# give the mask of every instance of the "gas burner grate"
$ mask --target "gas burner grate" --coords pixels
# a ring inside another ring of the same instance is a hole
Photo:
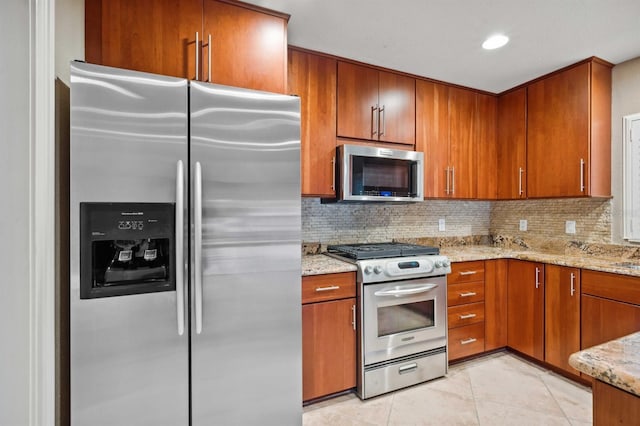
[[[417,244],[397,243],[388,242],[390,243],[370,243],[358,244],[328,245],[327,250],[332,253],[344,256],[357,260],[396,257],[402,257],[422,255],[438,255],[440,250],[436,247],[416,245]]]

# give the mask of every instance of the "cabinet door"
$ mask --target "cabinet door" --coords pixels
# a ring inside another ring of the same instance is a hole
[[[526,89],[524,87],[498,97],[498,122],[497,141],[498,162],[497,185],[497,199],[515,199],[526,198],[526,97]]]
[[[301,162],[302,194],[310,196],[322,196],[335,197],[334,178],[334,168],[336,141],[336,75],[337,61],[334,59],[301,51],[290,49],[288,59],[288,93],[299,96],[301,103]]]
[[[581,300],[582,307],[581,328],[581,349],[585,349],[635,332],[640,331],[640,306],[608,299],[587,295],[582,295]]]
[[[356,333],[352,322],[354,318],[355,298],[302,305],[303,337],[303,400],[305,401],[352,388],[356,386]]]
[[[508,329],[507,334],[508,346],[518,351],[543,361],[544,355],[544,264],[517,260],[509,260],[508,269]]]
[[[192,79],[196,76],[195,58],[197,47],[195,43],[196,32],[202,33],[202,0],[186,0],[178,2],[167,0],[111,0],[107,1],[95,0],[85,0],[85,60],[91,63]]]
[[[507,295],[507,283],[508,259],[486,260],[485,263],[485,350],[489,351],[507,346],[507,323],[508,319],[507,308],[508,304]]]
[[[424,166],[424,198],[442,198],[446,196],[447,182],[447,172],[449,153],[449,106],[448,102],[449,92],[449,86],[417,79],[416,84],[416,150],[424,153],[425,168]]]
[[[414,145],[415,143],[415,124],[416,120],[415,107],[415,79],[397,74],[384,72],[379,72],[379,89],[380,129],[379,140],[381,141]]]
[[[527,104],[527,192],[528,197],[564,197],[585,195],[590,136],[589,110],[590,98],[589,83],[590,79],[589,64],[585,63],[528,85]]]
[[[476,135],[475,141],[477,153],[477,174],[476,178],[477,184],[477,198],[493,200],[497,199],[497,139],[496,135],[497,127],[497,97],[492,95],[477,94]]]
[[[337,135],[342,137],[372,140],[378,139],[378,92],[378,71],[374,69],[339,61],[338,66],[337,105]]]
[[[545,265],[545,361],[564,370],[577,375],[581,374],[568,364],[568,359],[571,354],[580,350],[580,270],[576,268],[571,268],[553,265]]]
[[[459,199],[476,198],[476,146],[475,142],[476,122],[476,92],[452,87],[449,90],[449,151],[451,172],[451,180],[449,196]]]
[[[203,79],[208,81],[209,62],[211,62],[211,81],[215,83],[285,94],[286,85],[287,49],[287,15],[281,14],[244,5],[215,0],[204,0],[203,25],[203,43],[207,45],[202,51]],[[212,46],[208,46],[208,35],[211,35]]]

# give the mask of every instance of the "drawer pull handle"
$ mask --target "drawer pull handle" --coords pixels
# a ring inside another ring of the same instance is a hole
[[[459,272],[459,275],[463,276],[472,275],[476,274],[478,271],[472,270],[474,271],[463,271]]]
[[[403,366],[399,367],[399,374],[403,374],[411,372],[417,370],[417,363],[413,363]]]
[[[467,338],[469,339],[462,340],[460,341],[461,345],[464,345],[476,342],[478,340],[474,338]]]
[[[460,297],[472,297],[477,295],[477,293],[475,292],[466,292],[464,293],[460,293]]]
[[[319,287],[314,290],[317,292],[329,291],[336,290],[340,289],[340,286],[337,286],[333,285],[335,286]]]
[[[459,318],[462,320],[466,319],[475,318],[476,316],[475,312],[470,314],[467,314],[459,315]]]

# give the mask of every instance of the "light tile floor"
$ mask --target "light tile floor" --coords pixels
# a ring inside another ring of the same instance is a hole
[[[346,425],[370,426],[377,425],[444,425],[489,425],[493,426],[506,425],[592,425],[592,400],[591,389],[580,385],[507,352],[501,352],[496,354],[455,365],[450,368],[446,378],[439,379],[362,402],[355,394],[345,395],[305,407],[303,417],[303,426]]]

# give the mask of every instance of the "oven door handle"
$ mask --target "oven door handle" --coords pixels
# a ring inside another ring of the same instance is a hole
[[[407,288],[396,288],[380,290],[374,293],[375,296],[392,296],[399,297],[426,292],[436,288],[439,284],[428,284],[415,287]]]

